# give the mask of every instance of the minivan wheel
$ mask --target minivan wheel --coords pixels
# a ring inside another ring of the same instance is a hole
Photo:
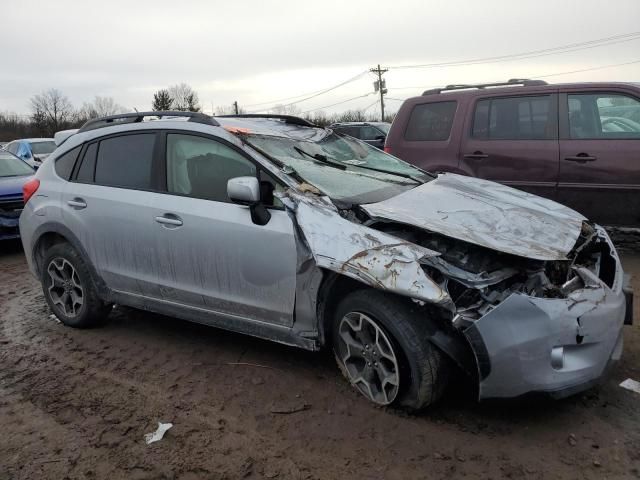
[[[66,325],[78,328],[85,328],[97,325],[104,321],[110,310],[111,306],[106,304],[98,297],[87,266],[72,246],[68,244],[56,244],[46,252],[41,275],[41,281],[45,298],[49,306],[60,321]]]
[[[343,374],[358,391],[371,401],[379,405],[399,406],[414,411],[425,407],[439,399],[448,380],[450,366],[447,358],[428,341],[429,336],[424,319],[424,313],[408,299],[376,290],[359,290],[346,296],[337,307],[332,328],[333,347],[336,360]]]

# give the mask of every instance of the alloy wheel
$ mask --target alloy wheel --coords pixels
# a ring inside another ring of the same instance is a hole
[[[51,281],[48,288],[48,292],[52,303],[56,306],[68,317],[75,317],[79,312],[84,302],[84,291],[79,277],[75,269],[71,263],[63,258],[55,258],[48,264],[47,271]]]
[[[362,394],[377,404],[386,405],[394,401],[398,393],[400,385],[398,359],[391,342],[385,333],[372,318],[362,313],[356,312],[350,312],[343,317],[339,323],[337,353],[338,359],[342,364],[351,383],[357,387]]]

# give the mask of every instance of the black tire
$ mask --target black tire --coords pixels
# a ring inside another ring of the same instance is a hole
[[[46,251],[41,273],[41,280],[44,296],[49,306],[58,319],[65,325],[76,328],[89,328],[103,324],[112,307],[101,300],[97,293],[90,271],[82,258],[69,243],[61,243],[53,246]],[[78,304],[75,300],[71,299],[72,291],[76,298],[81,298],[82,303]],[[54,277],[65,280],[61,285],[59,280],[54,286]],[[60,302],[63,298],[67,299],[62,307]],[[68,273],[69,279],[63,277]],[[69,297],[64,297],[66,292]]]
[[[424,311],[408,299],[374,289],[362,289],[349,294],[340,301],[333,320],[332,331],[333,348],[337,363],[345,377],[354,384],[347,365],[341,358],[340,344],[344,355],[345,342],[341,340],[340,325],[346,315],[354,313],[363,314],[375,323],[386,335],[398,360],[399,374],[399,386],[395,389],[396,393],[392,401],[384,402],[377,401],[361,389],[359,385],[354,385],[363,395],[373,402],[404,408],[411,411],[418,411],[437,401],[442,395],[449,379],[451,368],[450,360],[437,348],[429,342],[429,331],[424,322]],[[343,335],[347,327],[343,324]],[[355,371],[352,362],[351,371]]]

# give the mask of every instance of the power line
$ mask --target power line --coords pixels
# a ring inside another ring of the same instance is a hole
[[[640,39],[640,31],[581,42],[549,48],[499,56],[487,57],[457,61],[410,65],[390,66],[393,69],[429,68],[449,66],[476,65],[475,64],[489,63],[532,58],[563,53],[568,53],[576,51],[621,43]]]
[[[368,70],[366,70],[353,77],[349,78],[349,79],[329,88],[320,91],[312,95],[306,97],[302,99],[282,105],[282,107],[287,107],[299,103],[306,101],[334,90],[338,88],[354,81],[360,78],[364,75],[368,73]],[[251,113],[256,113],[266,109],[262,109]],[[272,110],[270,108],[265,110]]]
[[[538,75],[533,78],[544,78],[568,74],[579,73],[589,71],[599,70],[609,68],[628,65],[640,63],[640,59],[633,61],[615,64],[601,66],[584,69],[563,72],[543,75]]]
[[[325,89],[315,90],[315,91],[284,98],[268,101],[252,104],[245,105],[245,107],[253,107],[265,105],[272,105],[276,104],[280,102],[291,100],[318,93]]]
[[[367,111],[368,109],[377,104],[378,104],[378,100],[376,99],[375,101],[366,107],[362,110],[363,113]]]
[[[569,71],[559,72],[548,74],[528,76],[533,79],[544,78],[579,73],[623,66],[640,63],[640,59],[616,64],[611,64],[594,67]],[[399,90],[408,89],[425,90],[431,88],[437,88],[443,85],[431,85],[429,86],[398,87],[391,88],[390,90]],[[401,99],[389,97],[385,97],[390,100],[403,101],[407,99]],[[482,82],[485,83],[494,83],[492,82]]]
[[[320,110],[326,108],[328,108],[346,103],[357,99],[366,97],[372,94],[371,92],[366,94],[350,98],[346,100],[332,104],[307,110],[299,113],[299,115],[305,114],[313,111]],[[378,100],[376,100],[377,104]]]

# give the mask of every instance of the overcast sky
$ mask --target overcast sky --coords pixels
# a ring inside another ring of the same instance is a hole
[[[154,90],[184,81],[195,88],[205,111],[237,101],[249,111],[271,106],[257,104],[309,93],[334,86],[380,63],[387,67],[457,61],[498,56],[545,49],[640,31],[640,0],[618,0],[614,3],[601,0],[503,0],[465,1],[400,0],[389,2],[342,0],[272,1],[264,0],[220,1],[157,0],[59,1],[3,0],[0,4],[0,110],[29,114],[29,97],[53,86],[64,92],[77,107],[97,95],[110,96],[128,109],[149,110]],[[636,61],[640,61],[640,36],[628,41],[566,53],[510,61],[435,68],[390,69],[385,76],[390,98],[401,99],[421,93],[423,88],[441,84],[491,81],[519,77],[534,77]],[[297,104],[301,112],[323,107],[326,112],[368,107],[374,112],[373,75],[367,73],[357,80],[327,93]],[[585,72],[545,77],[549,82],[601,80],[640,81],[640,62]],[[386,102],[390,111],[398,109],[398,99]],[[366,96],[332,107],[327,106],[361,95]]]

